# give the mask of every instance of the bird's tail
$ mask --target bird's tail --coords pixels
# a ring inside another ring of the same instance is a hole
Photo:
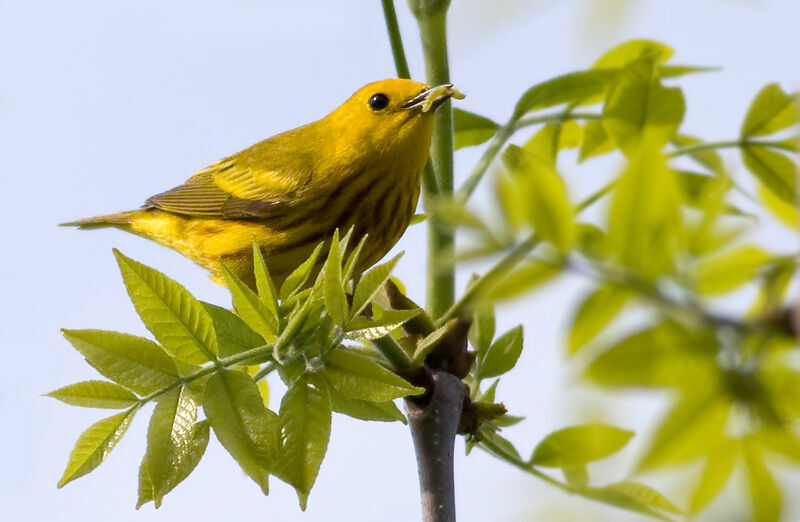
[[[58,224],[61,226],[73,226],[82,229],[90,229],[108,227],[119,227],[123,228],[129,226],[132,218],[138,211],[127,211],[113,214],[79,219],[72,221]]]

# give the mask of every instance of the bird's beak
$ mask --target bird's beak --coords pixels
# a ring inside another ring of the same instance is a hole
[[[461,93],[451,84],[444,84],[442,85],[425,89],[402,105],[401,108],[405,110],[419,109],[423,112],[433,112],[447,100],[452,97],[456,99],[462,99],[466,96]]]

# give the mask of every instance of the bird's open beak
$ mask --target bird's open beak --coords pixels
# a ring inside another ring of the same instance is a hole
[[[406,110],[415,109],[419,109],[423,112],[433,112],[448,99],[452,97],[456,99],[462,99],[466,96],[460,92],[451,84],[445,84],[425,89],[402,105],[401,108]]]

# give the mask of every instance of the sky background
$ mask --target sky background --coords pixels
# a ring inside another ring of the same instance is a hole
[[[335,415],[329,450],[305,514],[300,513],[293,490],[276,480],[266,499],[213,438],[203,460],[190,478],[170,494],[157,512],[150,505],[134,512],[138,465],[144,450],[147,414],[142,413],[101,468],[58,491],[55,487],[77,436],[89,425],[112,412],[69,407],[40,394],[97,375],[60,335],[59,328],[103,328],[148,335],[129,302],[110,251],[112,247],[179,280],[199,298],[227,306],[226,292],[182,256],[120,231],[79,232],[54,226],[65,220],[137,207],[149,196],[176,185],[207,164],[273,134],[322,117],[363,84],[395,75],[379,1],[85,1],[0,0],[0,136],[4,189],[0,191],[4,245],[2,249],[2,364],[0,370],[0,497],[4,520],[162,521],[183,520],[415,520],[419,517],[415,466],[409,432],[400,424],[366,423]],[[587,66],[607,48],[632,37],[649,37],[674,46],[676,63],[723,66],[724,71],[681,79],[689,106],[683,130],[712,140],[733,138],[751,98],[763,84],[777,80],[787,91],[799,90],[800,3],[795,0],[691,0],[657,1],[453,0],[450,28],[450,60],[452,81],[469,96],[459,106],[503,121],[520,94],[534,83]],[[523,322],[527,345],[517,369],[501,383],[497,396],[514,412],[529,419],[506,433],[525,454],[548,432],[587,419],[587,412],[625,427],[643,427],[659,415],[666,403],[654,397],[609,397],[575,384],[571,368],[562,361],[564,328],[583,283],[569,280],[499,310],[499,332]],[[574,520],[588,509],[594,519],[621,520],[621,512],[576,500],[477,451],[465,458],[461,439],[456,446],[457,500],[460,520]],[[423,301],[424,227],[412,227],[394,249],[407,251],[396,272],[416,300]],[[402,0],[396,3],[413,76],[424,80],[416,26]],[[647,436],[644,432],[623,453],[592,468],[602,478],[621,479]],[[585,169],[568,180],[575,201],[598,185],[601,177]],[[760,240],[778,249],[792,239],[784,231],[767,226]],[[480,150],[466,150],[456,155],[457,184],[469,169]],[[618,158],[596,163],[599,171],[614,173]],[[675,480],[643,479],[679,492]],[[787,509],[800,514],[800,500],[786,496]],[[629,4],[621,18],[608,13],[614,4]],[[742,175],[734,151],[725,155]],[[462,288],[472,266],[458,275]],[[562,167],[571,175],[572,160]]]

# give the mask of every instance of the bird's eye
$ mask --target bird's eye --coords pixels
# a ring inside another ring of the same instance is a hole
[[[377,93],[372,96],[369,100],[368,104],[373,111],[379,111],[387,107],[389,103],[389,99],[386,95],[381,93]]]

